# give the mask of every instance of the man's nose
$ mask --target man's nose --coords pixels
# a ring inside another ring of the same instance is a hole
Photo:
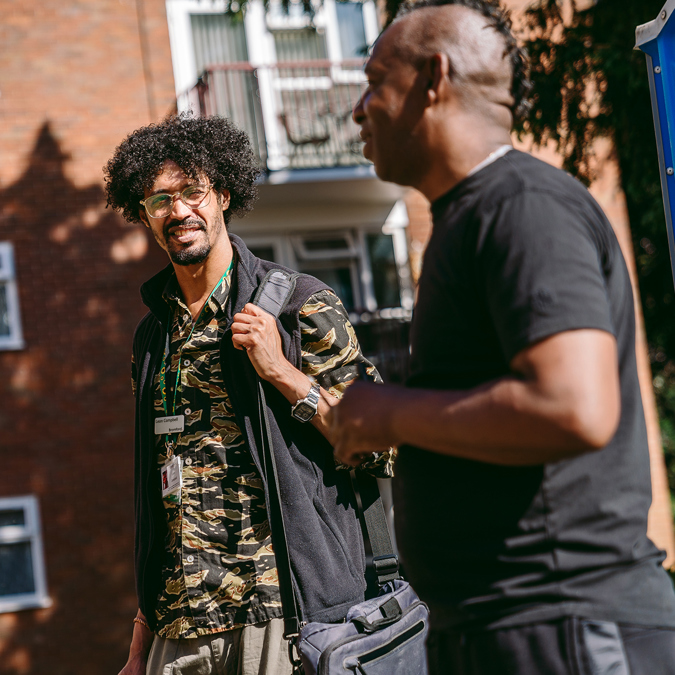
[[[173,200],[171,216],[179,220],[183,219],[192,213],[192,209],[185,204],[179,196],[175,196]]]
[[[359,126],[365,118],[364,110],[363,109],[363,104],[365,92],[364,92],[359,99],[356,104],[352,112],[352,117],[354,121]]]

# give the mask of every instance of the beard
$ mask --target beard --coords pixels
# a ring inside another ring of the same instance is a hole
[[[172,262],[177,265],[184,266],[199,264],[203,263],[207,258],[211,250],[211,246],[207,242],[203,245],[177,250],[170,250],[169,255]]]
[[[199,264],[203,263],[207,258],[211,251],[211,245],[206,236],[206,241],[200,242],[188,243],[185,247],[175,248],[167,246],[167,251],[172,262],[177,265],[184,266]],[[187,218],[182,224],[193,226],[198,226],[199,230],[206,234],[206,229],[205,224],[201,219],[193,218]],[[164,231],[164,237],[167,244],[170,240],[169,229],[179,223],[173,221],[166,224]]]

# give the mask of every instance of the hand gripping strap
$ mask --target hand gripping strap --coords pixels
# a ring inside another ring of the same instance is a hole
[[[268,272],[258,288],[252,302],[263,309],[277,319],[287,304],[295,288],[298,273],[288,273],[280,269],[273,269]]]

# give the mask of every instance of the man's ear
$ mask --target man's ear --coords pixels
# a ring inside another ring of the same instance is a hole
[[[231,201],[230,194],[229,190],[225,189],[223,189],[221,193],[222,197],[222,210],[225,211],[229,208],[230,202]]]
[[[148,221],[144,206],[139,211],[139,217],[142,223],[148,228],[150,228],[149,221]]]
[[[427,80],[427,100],[430,105],[436,103],[444,96],[449,79],[451,67],[448,55],[443,53],[435,53],[427,61],[425,65]]]

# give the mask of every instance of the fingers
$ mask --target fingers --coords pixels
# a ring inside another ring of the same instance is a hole
[[[233,335],[232,341],[235,348],[239,350],[245,350],[247,349],[242,342],[241,338],[237,336]]]
[[[330,439],[334,449],[335,458],[340,462],[349,466],[357,466],[365,460],[372,459],[373,453],[380,453],[397,444],[389,420],[395,408],[387,387],[358,381],[349,386],[339,403],[331,410],[332,420],[330,431]]]
[[[249,303],[244,307],[242,311],[234,315],[231,327],[233,335],[233,341],[236,347],[240,349],[244,347],[244,342],[240,339],[236,339],[236,336],[251,335],[256,335],[263,336],[271,330],[276,328],[276,323],[274,317],[263,310]]]
[[[242,314],[250,316],[265,317],[273,317],[270,313],[264,310],[256,305],[252,303],[247,303],[242,310]]]
[[[251,362],[260,377],[273,382],[284,375],[288,363],[284,355],[275,317],[249,302],[239,313],[235,314],[231,327],[233,344],[235,348],[246,351]]]
[[[249,303],[238,313],[234,315],[231,328],[234,334],[239,334],[249,332],[256,329],[262,331],[269,331],[272,327],[276,328],[276,320],[272,315],[254,305]]]
[[[360,465],[365,461],[374,459],[377,453],[385,451],[379,447],[376,451],[373,447],[367,450],[351,444],[345,444],[339,443],[334,449],[334,456],[336,460],[343,464],[354,467]]]
[[[334,456],[337,461],[348,466],[357,466],[362,460],[360,454],[356,451],[354,440],[350,436],[350,424],[346,424],[342,421],[344,410],[340,408],[344,403],[344,398],[338,405],[332,408],[329,413],[330,425],[330,439],[334,449]]]
[[[339,462],[348,466],[357,466],[361,463],[362,459],[361,453],[357,453],[353,448],[349,448],[341,445],[334,449],[334,456]]]
[[[243,350],[247,350],[254,348],[260,344],[262,334],[257,331],[251,331],[244,329],[237,331],[236,332],[233,327],[232,342],[236,349]]]

